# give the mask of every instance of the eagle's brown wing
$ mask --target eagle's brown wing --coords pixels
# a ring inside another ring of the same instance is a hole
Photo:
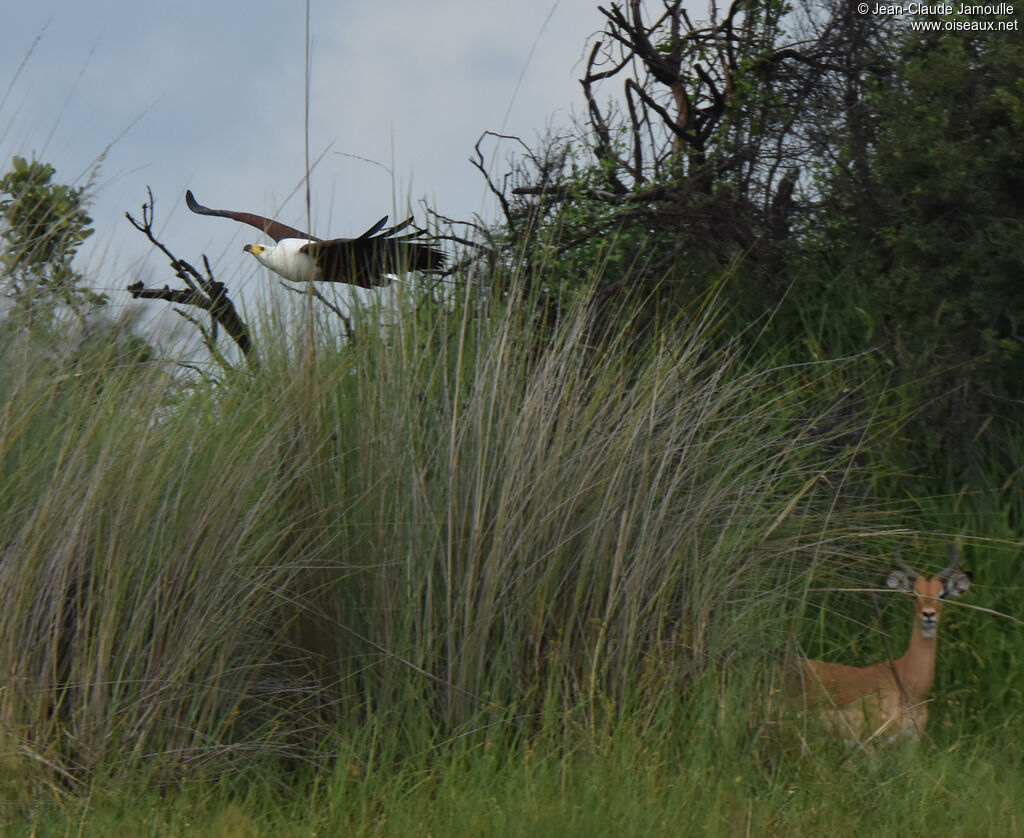
[[[189,209],[198,214],[229,218],[252,226],[262,231],[277,242],[289,238],[303,239],[315,242],[321,241],[320,239],[271,219],[256,214],[244,212],[211,209],[198,203],[191,190],[186,190],[186,203]]]

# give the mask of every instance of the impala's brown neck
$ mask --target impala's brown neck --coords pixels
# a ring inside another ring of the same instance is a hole
[[[907,650],[901,658],[894,662],[895,673],[908,700],[921,701],[927,696],[934,682],[937,635],[942,608],[943,580],[938,577],[930,579],[917,575],[911,582],[915,606],[913,627]]]
[[[902,689],[907,693],[907,698],[916,701],[922,700],[928,695],[934,682],[937,640],[937,633],[929,638],[924,637],[921,631],[919,617],[916,613],[909,645],[903,656],[894,662],[894,667]]]

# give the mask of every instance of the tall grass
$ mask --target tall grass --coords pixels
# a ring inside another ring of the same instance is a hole
[[[111,770],[157,753],[183,767],[206,755],[245,746],[272,714],[273,674],[281,667],[269,658],[282,614],[280,593],[295,575],[300,546],[287,508],[295,488],[279,440],[288,430],[288,416],[253,415],[254,404],[202,388],[188,392],[158,367],[109,369],[104,357],[94,357],[84,368],[53,368],[44,361],[4,373],[3,459],[2,656],[5,681],[2,710],[6,731],[16,733],[23,752],[69,782],[102,765]]]
[[[868,398],[852,410],[842,391],[841,363],[785,366],[748,358],[718,334],[708,311],[646,343],[593,335],[585,306],[540,337],[534,308],[466,294],[444,302],[410,291],[398,296],[393,318],[371,309],[354,315],[352,340],[333,339],[331,322],[321,323],[313,351],[280,321],[267,322],[259,335],[260,369],[211,382],[188,381],[158,365],[117,364],[100,354],[70,365],[33,356],[0,371],[0,716],[6,741],[0,768],[15,799],[41,784],[66,791],[105,777],[181,783],[244,769],[264,777],[303,762],[366,780],[396,772],[444,746],[519,760],[542,746],[568,759],[589,741],[657,741],[660,765],[744,752],[759,722],[758,675],[783,657],[815,580],[865,574],[906,532],[907,520],[870,501],[861,471],[865,454],[896,418],[879,416]]]

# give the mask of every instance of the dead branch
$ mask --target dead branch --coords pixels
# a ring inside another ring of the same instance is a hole
[[[215,357],[219,357],[216,347],[219,326],[223,327],[242,352],[250,365],[257,365],[249,329],[239,315],[225,285],[215,279],[207,257],[203,256],[205,275],[186,261],[175,256],[153,233],[154,208],[155,204],[151,189],[147,186],[147,201],[141,206],[142,222],[125,212],[127,220],[167,257],[175,274],[187,287],[183,289],[173,289],[166,285],[161,288],[147,288],[141,280],[126,287],[134,299],[154,299],[199,309],[207,313],[212,321],[209,330],[204,329],[199,321],[178,308],[174,309],[176,313],[198,326],[205,342]]]
[[[795,27],[785,4],[754,4],[741,0],[710,4],[708,21],[694,21],[679,0],[608,0],[599,8],[604,28],[592,35],[581,57],[582,117],[573,131],[529,147],[518,138],[487,132],[478,140],[474,162],[506,216],[498,234],[479,229],[468,260],[548,265],[551,258],[578,248],[582,259],[623,233],[640,258],[632,260],[619,253],[606,269],[611,291],[639,282],[663,283],[667,276],[679,287],[689,279],[744,261],[744,277],[758,281],[769,295],[780,293],[781,261],[798,228],[793,223],[812,210],[801,187],[830,146],[830,128],[844,118],[842,91],[851,78],[860,85],[849,36],[848,9],[836,0],[829,0],[829,15],[806,12]],[[516,142],[523,151],[504,169],[485,156],[481,144],[486,136]],[[629,271],[629,281],[617,282],[614,273]]]
[[[475,157],[470,158],[470,163],[481,172],[489,189],[498,200],[507,219],[511,219],[511,209],[505,195],[506,189],[497,185],[490,176],[481,146],[485,138],[490,137],[513,140],[522,145],[526,153],[530,155],[530,149],[517,137],[485,130],[480,136],[474,146]],[[505,179],[506,183],[509,177],[506,173]]]

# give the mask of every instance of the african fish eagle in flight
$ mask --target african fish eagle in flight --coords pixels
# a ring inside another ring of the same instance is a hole
[[[420,229],[400,236],[394,235],[411,225],[412,217],[399,224],[383,229],[389,217],[384,217],[357,238],[320,239],[271,219],[251,213],[225,210],[213,210],[198,203],[191,190],[186,190],[186,204],[191,211],[204,215],[226,217],[256,227],[275,241],[277,245],[246,244],[243,249],[272,271],[291,281],[307,281],[312,280],[347,283],[365,288],[389,284],[390,275],[411,270],[434,271],[443,268],[445,256],[431,245],[411,240],[421,235]]]

